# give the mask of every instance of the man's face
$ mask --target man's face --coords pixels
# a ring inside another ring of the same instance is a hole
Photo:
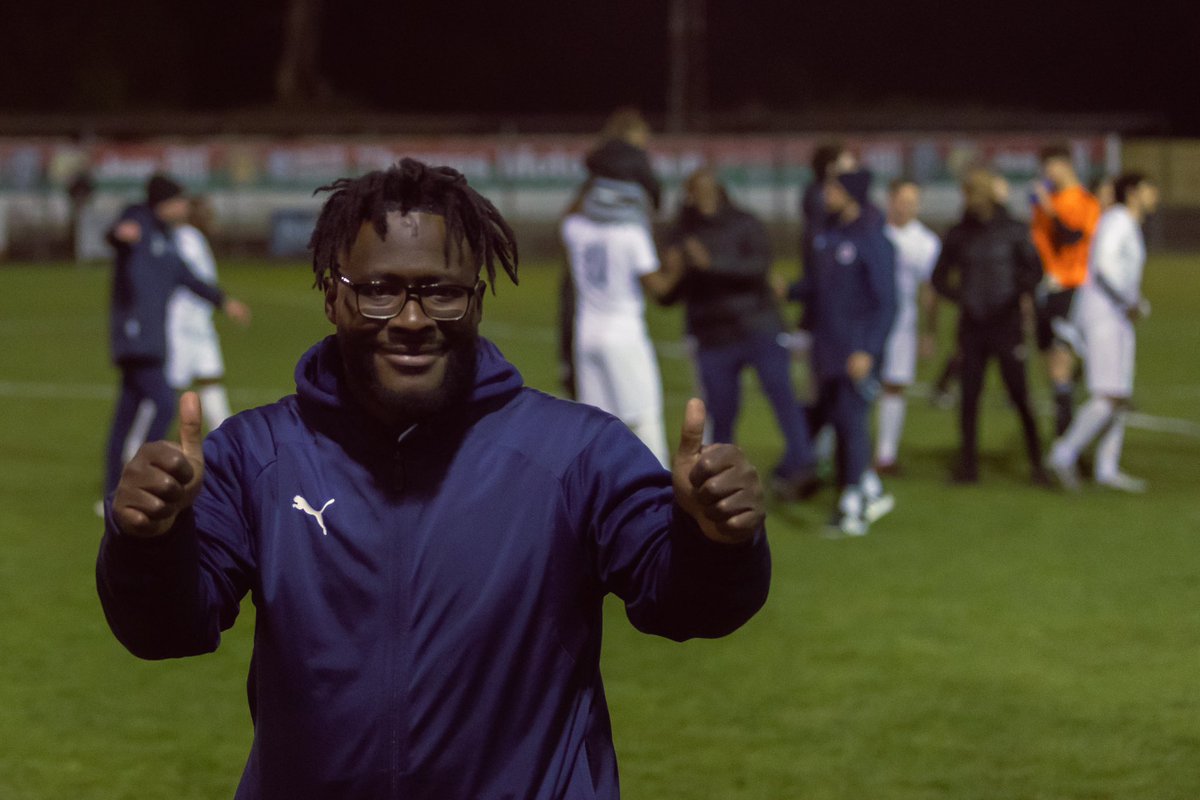
[[[701,214],[705,216],[713,216],[720,210],[720,190],[715,178],[712,174],[706,171],[702,171],[693,175],[687,186],[687,200]]]
[[[890,222],[898,227],[906,225],[917,217],[920,207],[920,190],[915,184],[906,183],[900,185],[891,193],[889,198],[888,217]]]
[[[823,183],[823,199],[826,210],[831,214],[841,214],[853,200],[836,176],[831,176]]]
[[[1042,165],[1042,171],[1043,177],[1057,188],[1061,188],[1070,182],[1075,170],[1069,158],[1059,157],[1054,157],[1046,160]]]
[[[180,225],[188,220],[190,209],[190,203],[187,197],[180,195],[162,201],[155,205],[153,209],[155,215],[167,225]]]
[[[351,393],[377,418],[389,425],[407,425],[444,409],[467,395],[473,383],[478,326],[482,313],[482,288],[473,295],[465,317],[452,322],[430,320],[415,297],[409,296],[399,314],[390,320],[369,319],[359,314],[354,290],[334,278],[326,290],[325,307],[327,317],[337,327],[337,339]],[[340,272],[353,283],[386,280],[414,285],[431,284],[476,285],[477,271],[469,253],[452,248],[448,264],[444,254],[445,222],[441,215],[413,211],[405,216],[396,211],[387,214],[388,235],[382,240],[369,223],[364,224],[348,253],[341,258]]]
[[[1154,184],[1143,181],[1136,189],[1143,214],[1147,216],[1154,213],[1157,209],[1159,201],[1159,190]]]

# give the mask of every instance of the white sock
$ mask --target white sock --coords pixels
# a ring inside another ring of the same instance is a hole
[[[818,462],[825,462],[830,461],[834,458],[836,446],[836,433],[832,425],[826,425],[817,432],[813,445],[814,454]]]
[[[879,464],[890,464],[895,462],[906,412],[906,400],[903,394],[884,393],[878,401],[877,416],[877,436],[875,460]]]
[[[139,405],[122,448],[122,458],[124,463],[128,463],[133,457],[146,439],[151,422],[155,416],[156,410],[154,402],[149,399],[143,399]]]
[[[882,482],[878,474],[872,469],[868,469],[864,473],[861,479],[861,489],[862,493],[869,501],[879,497],[883,494],[883,487]]]
[[[1123,411],[1117,411],[1108,429],[1102,437],[1097,447],[1094,468],[1094,475],[1096,479],[1103,480],[1117,475],[1119,471],[1119,462],[1123,444],[1123,439],[1127,414]]]
[[[1055,442],[1050,458],[1054,463],[1062,465],[1074,464],[1078,459],[1080,454],[1100,433],[1113,416],[1113,405],[1107,398],[1091,397],[1076,413],[1071,424],[1061,438]]]
[[[225,387],[221,384],[208,384],[198,388],[197,393],[201,402],[203,415],[209,430],[215,429],[226,419],[231,415],[230,407]]]

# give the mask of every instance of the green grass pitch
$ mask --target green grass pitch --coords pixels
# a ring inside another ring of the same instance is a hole
[[[1147,269],[1147,293],[1156,309],[1139,330],[1138,408],[1166,430],[1130,429],[1124,466],[1150,481],[1150,494],[1133,498],[1093,490],[1071,497],[1028,487],[1015,418],[1005,406],[996,373],[989,373],[983,425],[983,483],[951,489],[944,478],[955,441],[954,415],[914,398],[901,451],[908,474],[890,482],[898,507],[862,540],[829,541],[819,535],[833,498],[828,492],[809,505],[770,508],[774,577],[769,604],[745,628],[725,640],[677,645],[633,632],[615,601],[607,609],[604,668],[626,798],[701,800],[868,798],[1192,798],[1200,796],[1200,347],[1200,258],[1156,257]],[[142,663],[123,651],[105,627],[93,585],[101,456],[117,382],[106,353],[107,269],[15,265],[0,270],[0,533],[0,799],[231,798],[252,736],[244,689],[254,619],[249,609],[214,656],[164,663]],[[249,332],[221,323],[234,408],[266,403],[291,390],[294,360],[328,328],[306,266],[223,262],[223,282],[255,309]],[[518,289],[504,283],[486,301],[483,327],[537,388],[555,390],[553,268],[531,263]],[[650,321],[662,349],[668,431],[677,432],[692,377],[679,349],[680,312],[654,309]],[[749,378],[738,439],[762,471],[781,451],[768,409]]]

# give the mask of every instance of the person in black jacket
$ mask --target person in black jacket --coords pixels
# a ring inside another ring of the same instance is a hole
[[[681,283],[661,302],[685,301],[687,333],[695,340],[700,379],[712,421],[714,441],[732,441],[740,403],[740,373],[747,367],[754,367],[784,437],[785,451],[772,476],[772,489],[781,500],[800,500],[815,491],[814,461],[806,423],[791,382],[789,352],[778,340],[785,326],[767,277],[773,257],[766,228],[756,217],[732,204],[712,170],[701,169],[688,176],[684,202],[664,255],[664,270],[669,273],[685,270]]]
[[[1042,264],[1024,225],[1011,218],[1004,207],[995,202],[995,176],[988,169],[972,169],[962,183],[966,208],[963,219],[947,233],[931,280],[936,291],[960,307],[958,339],[962,359],[960,420],[961,436],[961,455],[952,477],[956,483],[973,483],[978,481],[977,425],[978,404],[988,359],[996,356],[1004,385],[1021,421],[1034,484],[1048,485],[1048,479],[1041,464],[1041,447],[1036,422],[1030,405],[1025,364],[1027,352],[1022,322],[1021,297],[1032,293],[1042,278]]]

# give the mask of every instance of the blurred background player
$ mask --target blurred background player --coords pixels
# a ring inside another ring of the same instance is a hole
[[[931,402],[936,408],[948,409],[954,406],[952,387],[961,379],[962,359],[960,351],[956,345],[940,372],[931,394]],[[997,173],[993,175],[993,197],[997,205],[1007,210],[1009,206],[1011,191],[1009,183],[1004,176]],[[937,322],[935,313],[926,316],[928,335],[937,336]],[[1032,298],[1023,295],[1022,302],[1023,317],[1032,312]],[[931,308],[937,310],[936,290]]]
[[[231,413],[226,390],[223,385],[224,365],[219,339],[213,321],[213,309],[186,288],[176,289],[168,307],[168,342],[167,375],[169,384],[178,391],[195,388],[200,398],[206,422],[210,430],[220,425]],[[217,285],[217,267],[209,242],[215,222],[214,209],[206,197],[199,196],[191,198],[188,221],[174,228],[175,244],[181,258],[196,277],[211,285]]]
[[[772,259],[768,230],[756,217],[734,205],[712,171],[701,168],[687,178],[680,214],[664,254],[667,273],[684,275],[675,292],[660,298],[668,303],[680,298],[685,302],[687,335],[694,340],[699,376],[712,424],[712,439],[721,442],[735,442],[734,429],[740,406],[741,372],[753,366],[783,435],[786,450],[772,473],[771,488],[781,500],[794,501],[808,496],[817,488],[807,426],[791,381],[789,352],[778,339],[785,329],[768,277]]]
[[[933,355],[936,328],[930,326],[937,300],[929,281],[942,244],[935,233],[917,219],[920,209],[921,189],[914,181],[902,178],[893,181],[889,188],[885,232],[895,249],[895,269],[897,308],[896,317],[886,343],[881,368],[882,393],[878,401],[875,468],[880,475],[898,474],[897,456],[906,410],[905,390],[913,383],[918,354],[925,359]],[[918,300],[927,322],[926,330],[918,336]]]
[[[661,185],[654,173],[646,148],[649,140],[650,127],[638,109],[622,108],[612,112],[602,132],[602,143],[585,157],[588,179],[583,195],[600,194],[603,203],[627,211],[631,219],[640,219],[648,225],[661,203]]]
[[[965,210],[963,219],[946,233],[940,255],[932,275],[932,283],[938,293],[959,306],[958,345],[962,360],[960,412],[960,456],[951,478],[958,483],[975,483],[978,479],[978,405],[987,363],[993,356],[998,360],[1002,380],[1021,421],[1033,482],[1043,485],[1047,480],[1041,465],[1041,447],[1036,422],[1029,401],[1025,364],[1027,356],[1021,308],[1022,296],[1033,293],[1042,277],[1041,263],[1024,226],[1010,217],[1006,209],[995,201],[994,173],[979,167],[968,172],[963,183]]]
[[[1135,357],[1135,323],[1149,310],[1140,293],[1146,251],[1141,225],[1157,207],[1158,191],[1141,173],[1126,173],[1114,182],[1114,203],[1102,216],[1096,230],[1087,279],[1076,295],[1073,317],[1082,338],[1089,397],[1067,430],[1053,445],[1048,462],[1066,489],[1078,489],[1079,483],[1076,465],[1083,450],[1100,436],[1095,458],[1094,477],[1098,485],[1135,493],[1145,492],[1145,482],[1120,472],[1119,465],[1126,418],[1132,394]]]
[[[586,155],[585,162],[588,177],[568,210],[568,215],[583,211],[586,203],[590,218],[602,222],[632,222],[640,224],[650,231],[651,222],[661,203],[661,184],[655,175],[646,149],[650,134],[649,124],[637,109],[627,107],[618,109],[611,114],[602,131],[600,144]],[[560,383],[568,397],[576,398],[578,394],[574,344],[576,291],[571,265],[567,264],[560,282],[558,307],[559,345],[558,355]]]
[[[659,270],[660,264],[650,232],[643,222],[629,218],[622,204],[609,205],[604,202],[610,195],[585,193],[579,210],[566,215],[560,228],[575,291],[573,337],[574,382],[577,400],[602,409],[619,418],[643,441],[665,467],[669,462],[662,413],[662,385],[656,355],[645,324],[643,288],[656,296],[668,294],[679,281],[679,274],[669,275]]]
[[[870,468],[871,453],[868,414],[878,388],[876,373],[896,307],[895,252],[878,221],[880,214],[866,212],[872,173],[863,170],[828,176],[825,184],[824,204],[832,223],[813,238],[811,259],[791,296],[801,302],[812,333],[812,361],[818,384],[816,405],[820,409],[814,417],[827,420],[835,430],[840,453],[839,480],[842,490],[830,525],[845,535],[865,535],[871,522],[890,510],[894,503]]]
[[[155,174],[147,182],[146,201],[126,209],[109,232],[108,239],[115,251],[110,317],[110,343],[112,359],[121,372],[121,388],[106,448],[105,497],[116,488],[124,463],[123,457],[141,401],[148,400],[152,410],[143,438],[153,441],[163,438],[173,418],[176,396],[166,379],[164,363],[167,356],[166,317],[167,302],[177,288],[183,286],[237,320],[249,320],[249,309],[237,300],[227,297],[220,289],[197,278],[182,261],[174,243],[173,227],[186,221],[190,207],[182,187],[167,176]]]
[[[824,185],[827,179],[837,173],[851,172],[859,168],[856,156],[842,142],[829,142],[816,147],[810,164],[813,175],[812,181],[803,192],[801,199],[802,236],[801,241],[801,268],[805,266],[811,257],[811,249],[814,238],[828,224],[829,214],[825,206],[824,195]]]
[[[1070,310],[1074,292],[1086,279],[1090,247],[1100,215],[1100,204],[1080,182],[1072,162],[1069,148],[1065,145],[1055,145],[1043,149],[1039,155],[1043,179],[1033,187],[1032,237],[1042,261],[1044,277],[1037,304],[1037,343],[1044,355],[1049,378],[1054,392],[1056,435],[1061,435],[1070,423],[1073,410],[1075,360],[1068,342],[1070,326]]]

